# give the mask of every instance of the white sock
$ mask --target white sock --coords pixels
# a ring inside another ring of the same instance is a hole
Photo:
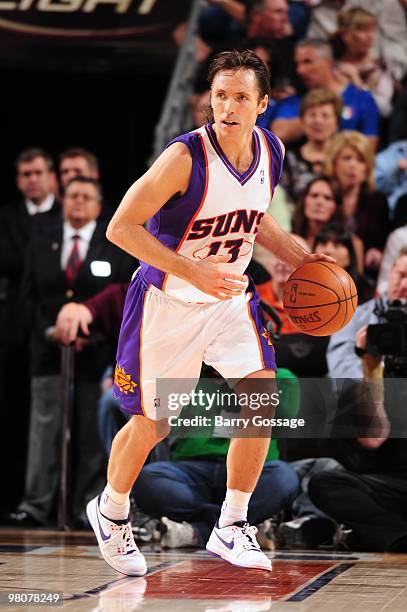
[[[101,513],[107,518],[113,520],[123,520],[128,518],[130,507],[129,493],[120,493],[114,490],[108,482],[103,492],[100,501],[99,508]]]
[[[247,521],[248,506],[252,493],[245,492],[235,489],[229,489],[228,487],[225,500],[223,503],[221,513],[219,520],[219,527],[222,528],[233,524],[238,521]]]

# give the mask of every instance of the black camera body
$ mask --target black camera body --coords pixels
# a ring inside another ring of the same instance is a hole
[[[381,355],[385,356],[385,368],[391,376],[403,376],[407,370],[407,302],[404,300],[395,300],[391,302],[385,307],[383,301],[379,300],[376,304],[374,312],[383,323],[369,325],[367,329],[367,337],[366,352],[374,356]]]

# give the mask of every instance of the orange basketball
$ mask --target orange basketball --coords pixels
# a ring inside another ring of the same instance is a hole
[[[285,285],[283,295],[283,303],[285,311],[293,323],[304,333],[315,336],[325,336],[330,335],[338,331],[350,321],[356,308],[358,300],[356,287],[350,275],[342,268],[336,264],[325,262],[315,262],[305,264],[293,272]]]

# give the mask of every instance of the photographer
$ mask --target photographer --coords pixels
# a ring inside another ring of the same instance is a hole
[[[328,349],[327,357],[329,369],[329,375],[333,378],[363,378],[366,361],[360,358],[355,352],[355,346],[363,351],[365,347],[367,326],[379,323],[379,318],[375,312],[376,302],[373,298],[357,308],[351,321],[341,330],[331,337]],[[407,245],[400,250],[398,256],[389,272],[388,281],[387,296],[383,296],[385,305],[396,300],[407,300]],[[379,364],[382,360],[375,359]]]
[[[396,423],[397,418],[403,419],[405,404],[402,381],[397,381],[397,394],[389,395],[387,381],[385,396],[383,376],[394,376],[393,366],[399,364],[391,351],[406,350],[394,335],[383,356],[377,353],[380,346],[384,348],[392,325],[385,328],[374,327],[380,320],[391,321],[391,313],[396,311],[405,317],[403,324],[405,330],[407,322],[407,309],[403,304],[393,305],[393,300],[407,300],[407,248],[403,247],[389,274],[387,295],[383,312],[377,313],[374,299],[357,308],[354,317],[347,326],[331,338],[327,355],[331,377],[363,379],[349,386],[341,398],[342,404],[348,412],[347,421],[358,424],[358,433],[355,439],[329,439],[331,454],[341,465],[342,469],[328,470],[315,475],[310,482],[308,491],[312,501],[323,511],[340,523],[352,529],[350,545],[359,550],[407,552],[407,446],[404,437],[396,438],[400,431]],[[394,413],[396,418],[388,418],[387,413]],[[376,333],[387,330],[385,335]]]

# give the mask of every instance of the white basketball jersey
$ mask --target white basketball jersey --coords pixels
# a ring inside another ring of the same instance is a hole
[[[225,265],[233,274],[243,274],[251,259],[259,224],[270,203],[275,185],[280,177],[282,164],[282,150],[277,138],[265,129],[255,127],[253,131],[253,161],[245,173],[239,173],[224,154],[218,142],[213,128],[210,124],[178,138],[174,142],[182,142],[189,147],[193,161],[191,179],[187,190],[183,196],[170,200],[151,220],[149,231],[162,242],[180,254],[191,259],[203,259],[211,255],[226,255],[230,259]],[[205,293],[186,281],[170,274],[168,275],[142,263],[142,272],[146,279],[167,294],[186,302],[214,302],[218,299]]]

